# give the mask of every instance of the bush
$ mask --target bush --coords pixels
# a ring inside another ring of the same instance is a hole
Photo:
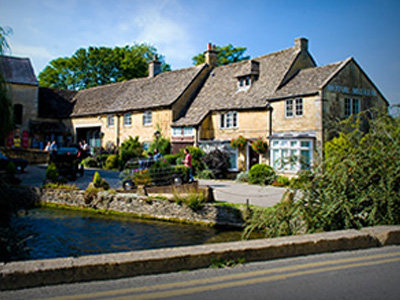
[[[102,178],[98,172],[95,172],[93,179],[93,183],[96,188],[101,188],[105,190],[108,190],[110,186],[109,184],[106,180]]]
[[[204,157],[205,153],[202,149],[192,146],[187,147],[187,148],[189,152],[192,157],[192,163],[194,174],[197,174],[206,168],[202,159]],[[179,150],[179,157],[178,162],[181,164],[185,157],[184,150],[184,149]]]
[[[201,179],[215,179],[215,177],[212,171],[208,169],[206,169],[204,170],[199,173],[198,172],[198,177]]]
[[[179,153],[177,154],[170,154],[164,155],[164,158],[167,163],[173,165],[180,164],[181,162],[180,156]]]
[[[252,184],[256,184],[267,185],[271,184],[274,180],[276,175],[275,176],[275,172],[271,166],[264,164],[257,164],[253,166],[252,167],[249,172],[249,182]]]
[[[207,199],[204,193],[200,193],[194,188],[190,188],[183,193],[179,193],[175,192],[173,193],[174,197],[173,196],[174,201],[178,204],[184,203],[186,205],[194,211],[196,211],[202,208],[207,201]]]
[[[217,149],[210,152],[204,156],[202,160],[206,165],[212,172],[214,174],[215,178],[223,178],[227,174],[229,166],[230,166],[230,158],[228,153],[221,151]]]
[[[278,176],[272,184],[273,186],[284,187],[289,186],[291,183],[290,179],[288,177],[284,176]]]
[[[152,183],[152,179],[151,178],[148,170],[142,170],[135,172],[132,176],[132,180],[136,186],[142,185],[147,186],[151,184]]]
[[[361,115],[355,120],[351,118],[342,123],[342,128],[351,128],[351,130],[345,131],[325,145],[325,162],[308,171],[300,174],[300,181],[302,185],[302,196],[300,200],[302,208],[302,213],[308,232],[350,229],[357,229],[368,226],[400,224],[400,117],[395,118],[385,115],[369,121],[368,133],[362,132]]]
[[[240,182],[249,182],[249,177],[248,172],[242,172],[244,171],[240,172],[241,173],[237,174],[235,181]]]
[[[165,138],[161,136],[156,140],[155,138],[152,142],[149,147],[149,151],[154,154],[154,150],[157,148],[159,153],[163,154],[161,155],[166,155],[171,153],[171,144],[170,140]]]
[[[121,149],[120,153],[121,153],[122,164],[125,165],[125,164],[128,160],[138,158],[141,156],[143,149],[141,144],[139,141],[139,137],[137,136],[134,138],[130,137],[121,144]]]
[[[46,171],[46,179],[53,182],[57,182],[60,175],[57,169],[55,164],[54,163],[50,163],[47,168]]]
[[[86,157],[88,158],[83,159],[81,163],[86,167],[89,168],[97,168],[99,166],[97,160],[95,158],[91,157]]]
[[[105,164],[105,169],[110,170],[118,168],[118,155],[114,154],[107,156],[107,158]]]

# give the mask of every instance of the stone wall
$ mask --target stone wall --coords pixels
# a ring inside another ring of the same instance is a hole
[[[4,147],[0,147],[0,151],[6,155],[11,158],[23,158],[28,160],[29,164],[38,164],[47,163],[49,157],[49,153],[42,150],[33,149],[15,148]]]
[[[85,191],[43,189],[40,198],[40,203],[52,203],[76,207],[89,208],[105,211],[127,213],[138,217],[189,223],[196,223],[214,226],[225,226],[242,227],[244,224],[242,213],[239,209],[228,206],[220,206],[212,204],[205,204],[201,209],[194,211],[183,203],[179,205],[172,201],[164,200],[160,200],[132,193],[119,193],[99,192],[90,200],[84,198]]]

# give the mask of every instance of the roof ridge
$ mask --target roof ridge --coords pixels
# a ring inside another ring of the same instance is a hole
[[[105,88],[119,84],[123,84],[125,83],[142,81],[151,80],[161,76],[162,77],[168,75],[166,74],[176,73],[189,70],[190,69],[198,68],[200,69],[206,64],[204,63],[202,64],[185,68],[181,69],[173,70],[165,72],[160,73],[153,77],[142,77],[134,78],[118,82],[114,82],[85,89],[79,90],[79,92],[80,92],[97,89]]]

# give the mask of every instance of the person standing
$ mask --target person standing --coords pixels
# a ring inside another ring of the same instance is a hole
[[[55,141],[53,140],[50,146],[49,153],[50,151],[50,161],[54,161],[55,160],[55,156],[57,151],[57,145]]]
[[[51,143],[49,140],[44,150],[45,151],[50,152]]]
[[[192,157],[187,148],[185,148],[184,151],[185,157],[184,161],[184,165],[189,168],[189,182],[190,182],[194,181],[193,174]]]

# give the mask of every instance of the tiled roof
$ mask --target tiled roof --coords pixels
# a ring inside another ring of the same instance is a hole
[[[261,108],[266,106],[266,99],[273,96],[293,62],[299,53],[298,49],[292,48],[281,51],[257,58],[251,60],[259,62],[259,77],[257,81],[253,83],[249,89],[245,91],[238,91],[238,79],[235,77],[239,74],[245,74],[249,67],[250,61],[246,61],[216,68],[212,71],[203,87],[191,105],[184,117],[174,122],[173,126],[195,125],[199,124],[208,113],[213,110]]]
[[[77,91],[63,90],[39,87],[39,107],[38,111],[39,117],[44,118],[58,118],[56,119],[67,118],[71,114],[73,107],[73,97],[78,93]]]
[[[309,68],[300,70],[294,77],[283,86],[276,91],[273,95],[271,95],[270,99],[276,99],[300,95],[312,94],[318,92],[327,79],[338,70],[340,69],[344,62],[348,61],[346,60],[335,63],[319,67]]]
[[[199,66],[158,74],[156,77],[136,79],[123,82],[106,85],[79,91],[74,99],[76,102],[73,111],[72,116],[77,116],[94,115],[102,113],[122,112],[132,110],[139,110],[169,106],[173,104],[202,70],[207,66],[204,64]]]
[[[29,58],[22,58],[7,56],[0,56],[0,71],[3,75],[6,82],[11,83],[17,84],[38,85],[38,82],[33,70],[33,68]]]

